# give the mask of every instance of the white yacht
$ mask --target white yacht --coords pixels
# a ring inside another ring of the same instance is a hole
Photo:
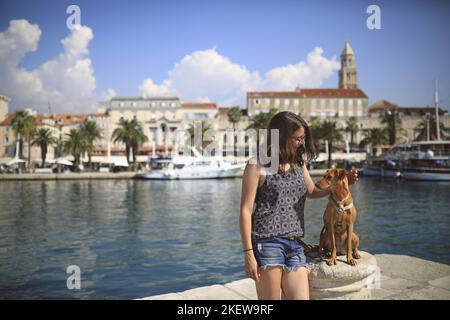
[[[403,145],[398,146],[399,150],[399,156],[402,161],[402,175],[405,179],[414,180],[448,181],[450,181],[450,141],[419,141]]]
[[[152,159],[151,163],[152,169],[148,172],[141,175],[142,179],[164,180],[187,179],[202,179],[229,178],[241,176],[246,163],[233,164],[227,161],[222,157],[215,157],[217,156],[208,157],[202,156],[198,151],[194,151],[195,156],[187,156],[167,158]]]

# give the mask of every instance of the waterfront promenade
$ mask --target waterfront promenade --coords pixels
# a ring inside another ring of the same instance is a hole
[[[141,172],[122,172],[112,173],[90,172],[83,172],[79,173],[71,172],[69,173],[33,173],[11,174],[0,174],[0,181],[15,180],[72,180],[95,179],[140,179]],[[310,175],[315,176],[323,176],[326,170],[310,170]]]
[[[414,257],[403,255],[381,254],[374,255],[381,270],[380,289],[372,289],[372,300],[450,300],[450,266]],[[177,292],[158,295],[141,298],[143,300],[255,300],[257,297],[253,280],[247,278],[220,285],[215,285],[197,288],[181,292]]]

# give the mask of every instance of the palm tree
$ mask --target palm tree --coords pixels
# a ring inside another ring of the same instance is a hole
[[[237,155],[236,148],[235,137],[234,139],[235,133],[235,127],[237,123],[241,120],[242,115],[240,107],[232,107],[228,112],[228,118],[229,122],[231,122],[233,126],[233,148],[234,152],[233,155],[235,156]]]
[[[233,128],[233,132],[235,129],[235,127],[237,123],[239,123],[242,117],[242,115],[241,108],[237,106],[237,107],[230,108],[227,115],[228,115],[228,119],[231,124],[232,122]]]
[[[356,117],[350,117],[346,122],[346,126],[345,131],[350,133],[350,146],[352,147],[354,144],[354,138],[357,133],[359,130],[358,122]]]
[[[371,145],[372,154],[373,156],[376,152],[376,147],[380,145],[385,144],[388,142],[388,138],[386,128],[375,128],[368,130],[365,134],[365,138],[360,142],[361,146]]]
[[[328,151],[329,149],[328,158],[328,168],[331,168],[333,144],[339,142],[343,140],[342,133],[342,129],[338,129],[337,127],[337,123],[333,121],[325,120],[320,127],[320,133],[321,131],[320,138],[323,140],[327,140],[328,142]]]
[[[27,144],[28,152],[28,170],[31,170],[31,151],[32,141],[35,135],[36,131],[36,119],[32,116],[27,116],[24,121],[23,133],[23,137],[25,140]]]
[[[130,165],[129,155],[131,147],[132,125],[131,121],[121,118],[119,122],[118,126],[113,132],[111,138],[114,143],[120,142],[125,144],[125,151],[128,165],[129,163]]]
[[[430,140],[437,140],[437,132],[436,117],[427,113],[418,124],[415,129],[419,131],[419,133],[415,140],[418,141],[426,141],[428,136],[428,129],[430,133]],[[442,122],[439,122],[440,132],[441,137],[443,137],[447,138],[447,128],[445,128]]]
[[[380,116],[380,120],[382,124],[386,124],[389,140],[389,144],[391,145],[395,144],[397,132],[401,125],[401,120],[398,111],[394,110],[385,110],[383,114]]]
[[[131,143],[133,160],[133,166],[135,169],[136,165],[136,160],[139,146],[147,141],[148,141],[148,137],[145,135],[142,126],[137,122],[138,121],[134,119],[130,122],[132,122],[133,126]]]
[[[202,120],[200,124],[201,128],[201,145],[202,151],[210,144],[214,141],[210,140],[206,140],[205,136],[207,131],[213,128],[210,126],[212,125],[208,124],[205,120]],[[188,129],[188,132],[190,136],[191,141],[191,145],[195,145],[196,142],[194,138],[195,138],[195,123],[191,124]]]
[[[71,129],[63,143],[63,152],[70,154],[74,156],[74,167],[77,172],[79,169],[80,159],[82,154],[86,151],[86,140],[84,139],[84,135],[81,129],[80,128],[76,129]]]
[[[320,150],[319,146],[320,148],[319,142],[322,136],[322,130],[321,123],[319,118],[315,116],[311,116],[313,117],[310,117],[309,125],[311,132],[312,137],[314,137],[313,143],[316,150]]]
[[[125,150],[128,164],[130,164],[129,154],[131,149],[133,156],[133,165],[135,165],[136,157],[138,150],[138,146],[148,140],[143,131],[142,126],[138,123],[136,119],[130,120],[120,119],[119,126],[113,131],[111,139],[115,143],[120,142],[125,144]]]
[[[37,145],[40,147],[41,151],[41,156],[42,160],[41,167],[43,168],[45,164],[46,157],[48,149],[48,147],[57,143],[57,139],[53,135],[53,134],[50,129],[46,128],[41,128],[39,129],[38,129],[32,142],[32,145]]]
[[[24,138],[26,119],[31,116],[30,115],[27,110],[20,110],[16,111],[14,116],[12,120],[12,129],[13,129],[15,133],[16,141],[18,138],[19,142],[19,158],[23,158],[23,136]]]
[[[259,149],[260,140],[259,131],[261,129],[267,129],[270,121],[273,116],[278,112],[278,110],[274,108],[270,108],[269,112],[261,112],[253,116],[249,119],[250,125],[245,130],[252,129],[256,131],[257,142],[256,140],[257,151],[258,153]]]
[[[89,166],[92,171],[92,164],[91,159],[94,148],[94,141],[97,139],[101,139],[102,137],[101,133],[101,129],[98,127],[96,122],[94,121],[89,120],[81,124],[80,130],[81,129],[85,139],[86,139],[86,150],[88,154],[88,158]]]

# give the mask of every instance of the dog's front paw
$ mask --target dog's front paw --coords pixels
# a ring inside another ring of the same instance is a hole
[[[353,258],[356,259],[360,259],[361,257],[357,251],[356,250],[353,254]]]
[[[337,263],[336,260],[336,257],[333,257],[327,261],[327,265],[329,266],[338,264]]]
[[[355,260],[352,258],[347,257],[347,263],[351,265],[352,266],[356,266],[357,264],[356,260]]]

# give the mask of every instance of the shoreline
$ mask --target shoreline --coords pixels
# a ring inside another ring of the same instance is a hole
[[[106,173],[100,172],[84,172],[78,173],[73,172],[69,173],[33,173],[11,174],[0,174],[0,181],[28,180],[86,180],[95,179],[99,180],[106,179],[141,179],[140,175],[144,172],[122,172],[112,173],[110,172]],[[323,176],[326,170],[327,169],[314,169],[309,171],[311,176]],[[233,178],[241,178],[239,175]]]
[[[450,265],[435,262],[411,256],[391,254],[374,254],[381,271],[380,284],[380,288],[376,289],[372,289],[372,300],[450,300]],[[185,291],[162,294],[138,298],[135,300],[257,300],[255,287],[252,279],[245,278],[224,284],[218,284],[190,289]]]

